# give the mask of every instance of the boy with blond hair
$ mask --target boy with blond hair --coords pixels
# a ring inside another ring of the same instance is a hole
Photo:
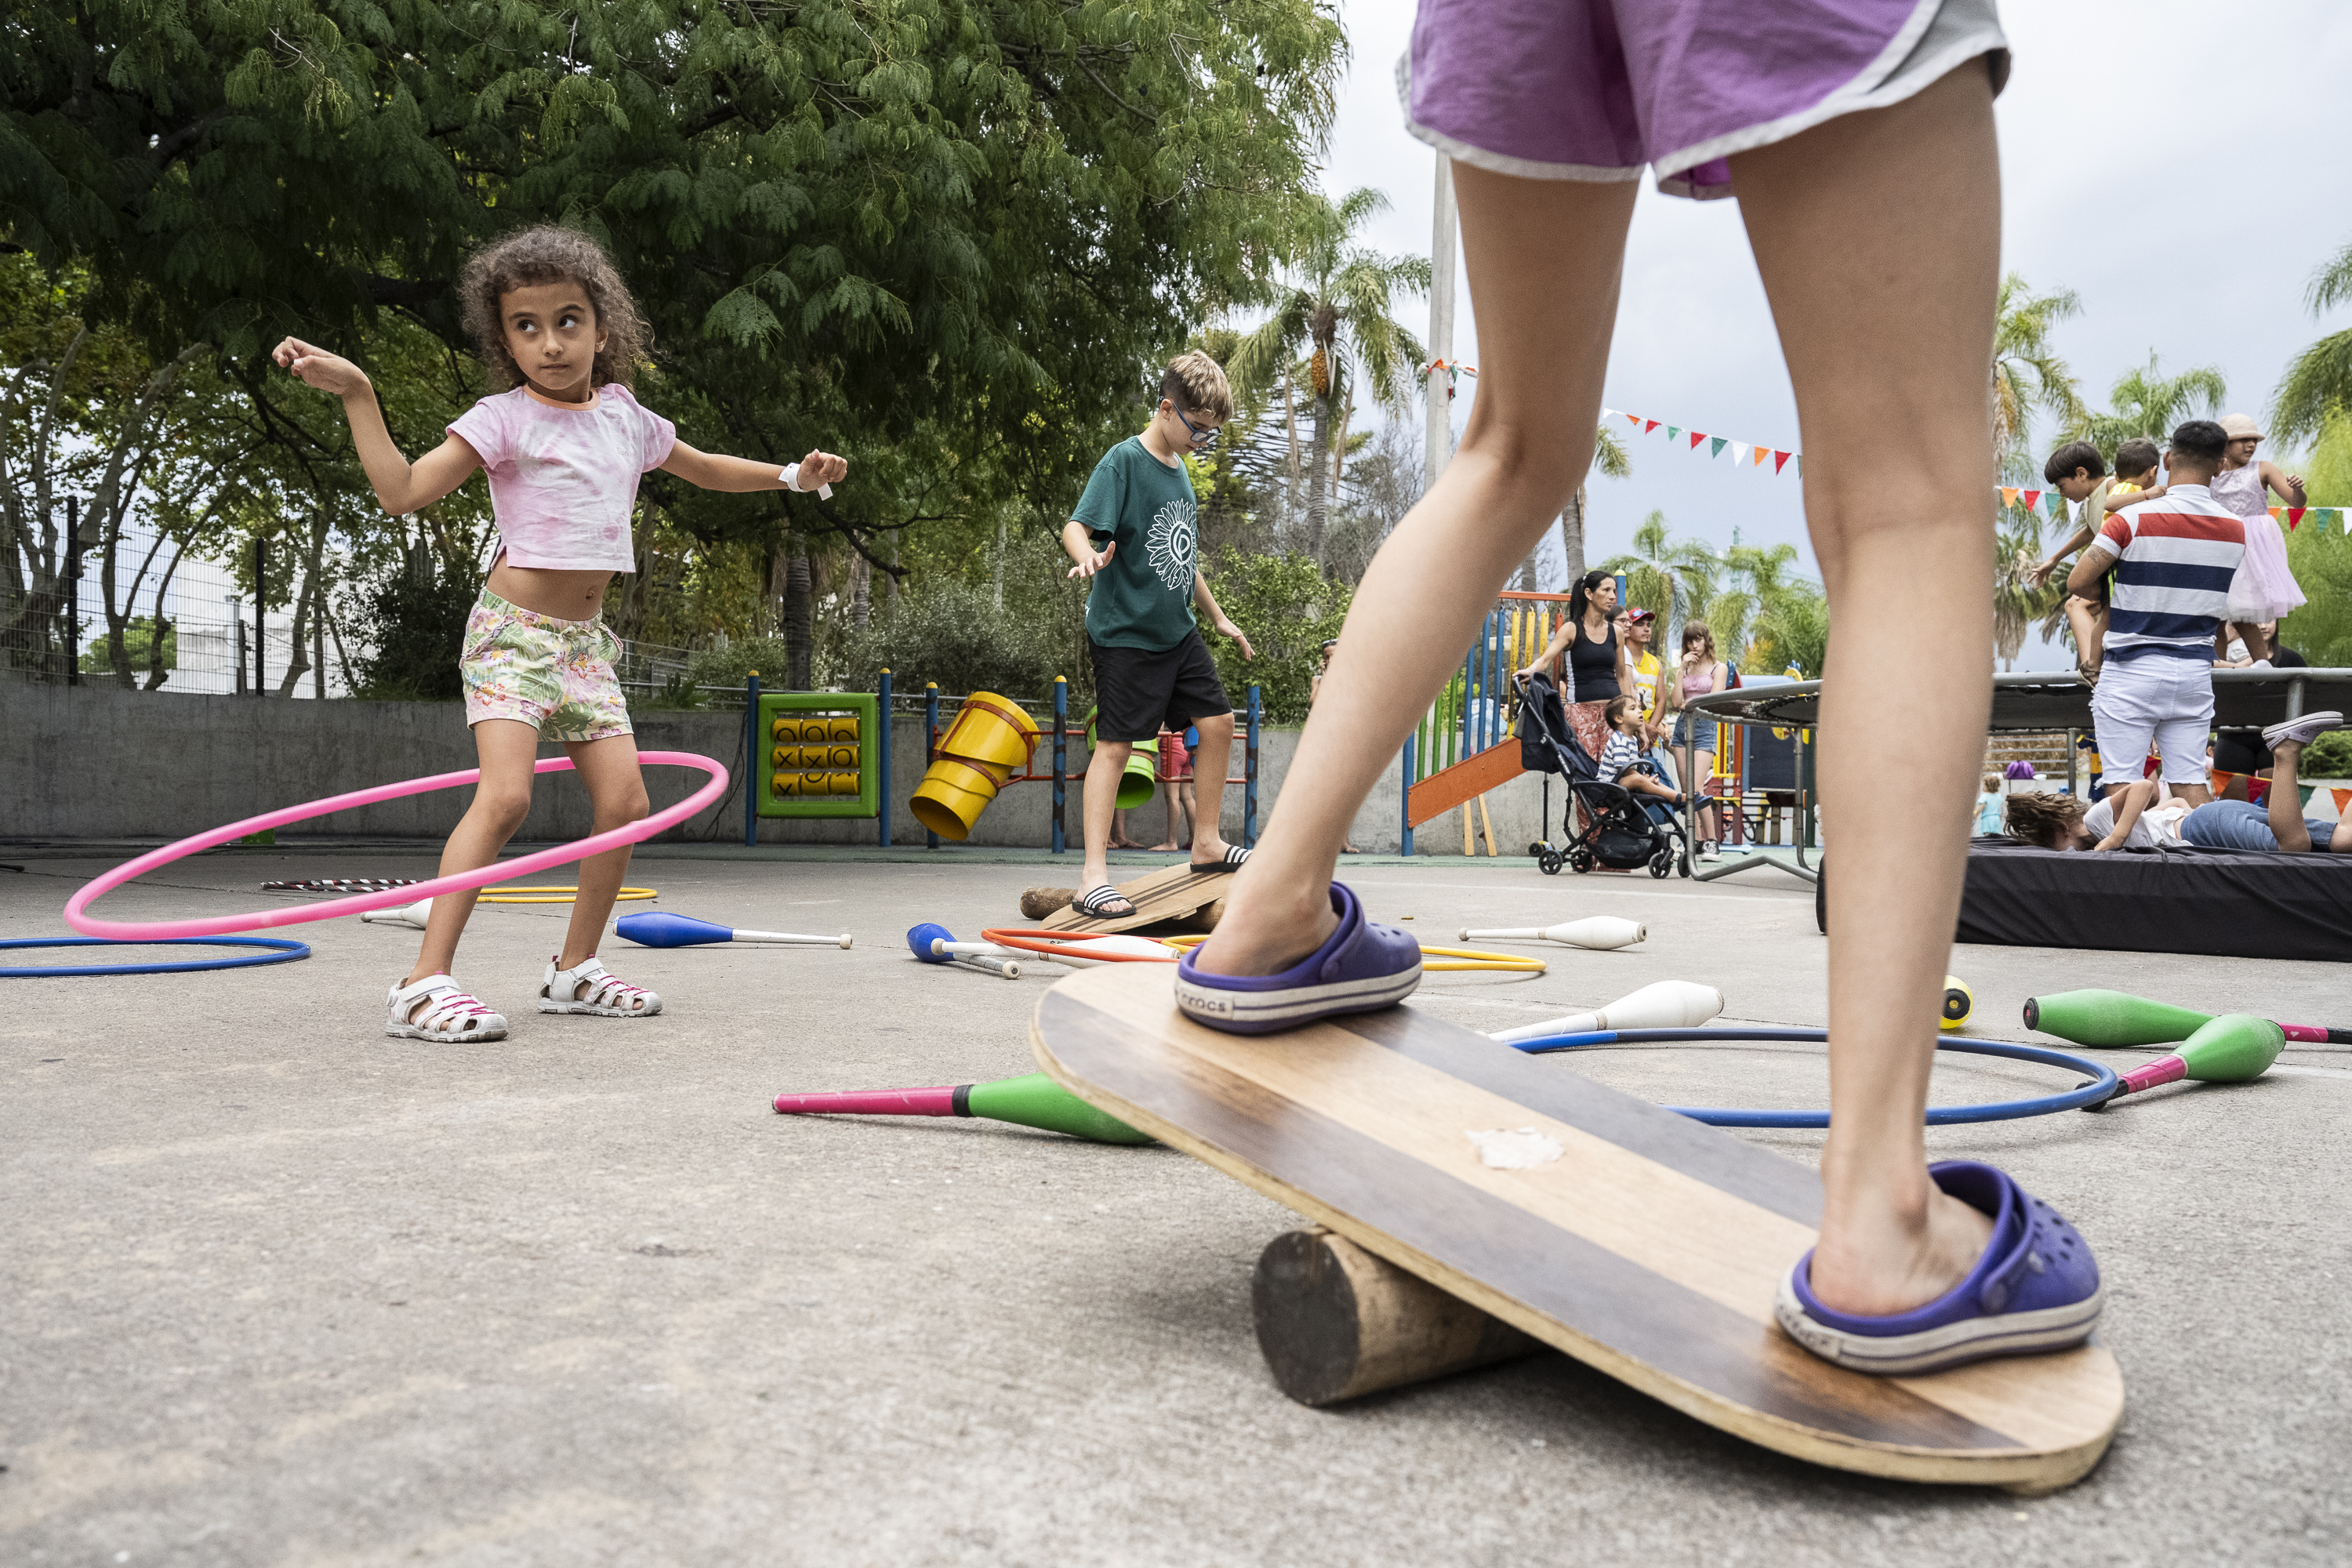
[[[1097,689],[1097,744],[1087,773],[1084,804],[1085,863],[1075,909],[1087,917],[1118,919],[1134,914],[1134,904],[1110,886],[1107,858],[1118,785],[1134,744],[1196,726],[1200,738],[1196,773],[1218,784],[1196,813],[1191,856],[1196,872],[1231,871],[1245,860],[1249,851],[1223,842],[1218,824],[1234,729],[1232,707],[1195,622],[1194,606],[1219,634],[1237,640],[1245,659],[1255,656],[1249,641],[1219,606],[1198,566],[1197,501],[1183,458],[1206,450],[1234,407],[1222,366],[1195,350],[1171,361],[1161,378],[1160,400],[1145,430],[1112,447],[1099,461],[1061,536],[1076,578],[1092,580],[1086,618]]]

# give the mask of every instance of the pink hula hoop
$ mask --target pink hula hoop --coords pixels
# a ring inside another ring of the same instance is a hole
[[[153,869],[247,835],[348,809],[478,782],[480,769],[470,769],[364,789],[272,812],[194,836],[140,857],[96,878],[75,893],[64,910],[65,921],[83,935],[136,942],[208,937],[354,915],[530,874],[648,838],[694,816],[722,795],[730,782],[727,769],[709,757],[677,752],[641,752],[640,764],[677,765],[701,770],[709,781],[687,799],[629,825],[574,842],[464,873],[314,904],[280,907],[235,915],[168,921],[110,921],[89,916],[87,907],[108,892]],[[574,766],[567,756],[538,760],[535,773],[570,770]]]

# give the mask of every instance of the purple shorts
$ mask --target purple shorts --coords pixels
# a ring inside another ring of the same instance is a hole
[[[1506,175],[1598,182],[1637,179],[1644,164],[1655,166],[1662,192],[1702,198],[1732,195],[1727,156],[1783,140],[1841,115],[1903,101],[1968,61],[1986,56],[1996,93],[2007,79],[2008,52],[1992,0],[1421,0],[1409,54],[1397,69],[1412,133],[1454,158]]]

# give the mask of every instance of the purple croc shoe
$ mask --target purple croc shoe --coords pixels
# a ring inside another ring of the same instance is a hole
[[[1205,973],[1195,966],[1198,946],[1186,952],[1179,963],[1174,991],[1179,1007],[1186,1016],[1210,1027],[1239,1034],[1269,1034],[1342,1014],[1377,1010],[1399,1003],[1416,988],[1422,975],[1422,953],[1417,939],[1395,927],[1367,921],[1360,900],[1344,884],[1333,882],[1330,900],[1340,919],[1339,928],[1320,948],[1287,971],[1267,976],[1235,976]]]
[[[2086,1242],[2049,1204],[2032,1196],[1998,1168],[1974,1162],[1948,1161],[1930,1165],[1930,1175],[1945,1192],[1993,1217],[1993,1236],[1970,1274],[1944,1297],[1909,1311],[1885,1317],[1855,1317],[1827,1308],[1813,1296],[1809,1284],[1810,1250],[1776,1293],[1775,1316],[1781,1327],[1804,1348],[1838,1365],[1864,1373],[1906,1375],[1930,1373],[1992,1357],[2045,1352],[2071,1347],[2089,1337],[2102,1309],[2103,1294],[2097,1267]]]

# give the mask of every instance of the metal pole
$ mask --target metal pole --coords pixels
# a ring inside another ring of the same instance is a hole
[[[254,660],[255,697],[266,697],[266,543],[263,537],[257,536],[254,546],[255,562],[256,611]]]
[[[242,615],[241,603],[232,595],[229,600],[235,625],[234,672],[235,676],[235,694],[240,696],[246,695],[247,667],[246,626]]]
[[[1053,691],[1054,731],[1053,739],[1052,811],[1051,847],[1054,854],[1066,854],[1066,811],[1067,771],[1066,763],[1067,687],[1066,677],[1056,676]]]
[[[1442,152],[1436,153],[1430,300],[1430,328],[1426,352],[1432,356],[1432,368],[1425,371],[1424,489],[1433,488],[1452,454],[1451,409],[1453,378],[1446,369],[1434,368],[1453,356],[1457,217],[1450,157]]]
[[[1413,782],[1416,744],[1416,735],[1407,734],[1402,756],[1401,799],[1400,811],[1402,854],[1408,858],[1413,855],[1413,831],[1411,819],[1410,793]]]
[[[66,631],[65,635],[67,685],[79,687],[79,583],[81,573],[81,543],[79,529],[79,499],[76,494],[66,497],[68,562]]]
[[[878,788],[878,846],[887,848],[892,846],[891,802],[892,798],[891,768],[893,735],[891,672],[886,668],[880,671],[878,684],[879,734],[868,742],[876,745]]]
[[[757,827],[756,812],[760,781],[767,757],[759,731],[760,686],[758,670],[748,671],[746,693],[744,802],[744,843],[747,847],[755,847]]]
[[[937,760],[936,750],[939,708],[939,695],[937,682],[926,682],[926,767]],[[936,833],[926,827],[925,836],[927,848],[937,849],[940,841]]]
[[[1247,717],[1243,842],[1244,847],[1255,847],[1258,805],[1259,751],[1261,707],[1261,690],[1258,684],[1253,682],[1247,689]],[[1221,795],[1223,770],[1221,766]]]

